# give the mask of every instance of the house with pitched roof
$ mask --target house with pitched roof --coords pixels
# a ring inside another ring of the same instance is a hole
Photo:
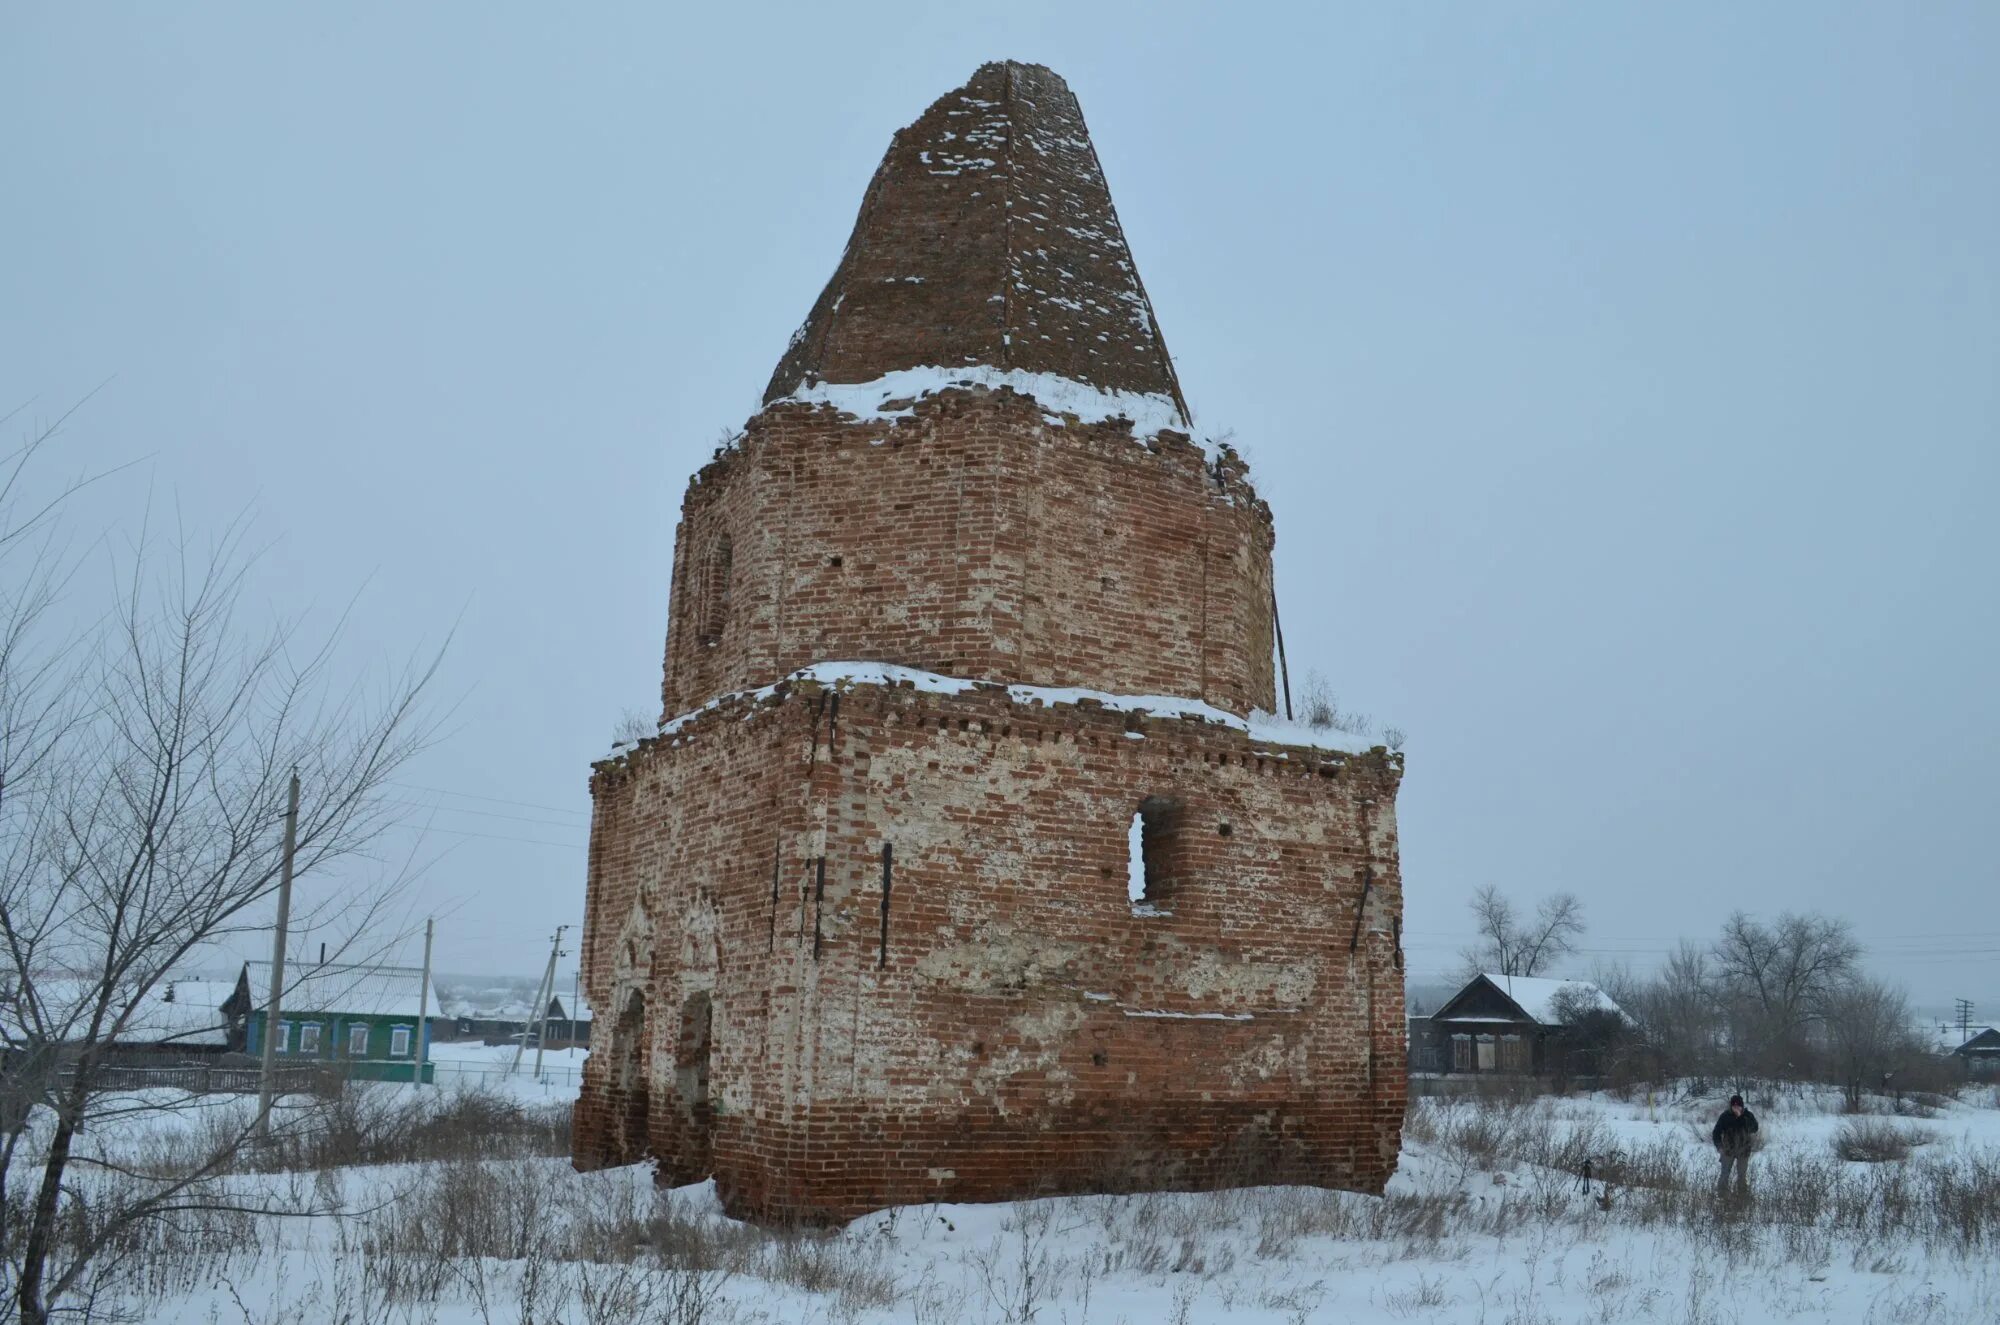
[[[2000,1076],[2000,1028],[1986,1025],[1963,1026],[1941,1023],[1932,1028],[1920,1028],[1918,1034],[1925,1044],[1936,1054],[1953,1059],[1962,1065],[1968,1078],[1991,1079]]]
[[[353,1080],[410,1080],[421,1064],[424,1081],[432,1080],[427,1026],[443,1019],[440,1000],[434,985],[425,999],[425,974],[421,968],[320,963],[288,967],[276,1025],[276,1059],[281,1065],[317,1061]],[[247,962],[225,1011],[244,1017],[246,1052],[261,1056],[267,1032],[271,963]]]
[[[1411,1018],[1411,1062],[1413,1067],[1442,1074],[1545,1075],[1592,1075],[1601,1068],[1579,1044],[1581,1024],[1596,1016],[1627,1020],[1621,1008],[1593,982],[1481,972],[1427,1018]]]

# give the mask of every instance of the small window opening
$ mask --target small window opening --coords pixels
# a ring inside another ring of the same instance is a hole
[[[409,1056],[412,1034],[412,1028],[403,1026],[392,1027],[390,1053],[392,1057],[399,1057]]]
[[[733,544],[729,535],[725,533],[718,537],[712,547],[703,571],[701,591],[700,636],[704,646],[713,647],[718,644],[727,622],[730,605],[730,588],[733,569]]]
[[[348,1037],[348,1056],[355,1058],[366,1058],[369,1046],[369,1027],[365,1024],[354,1024],[349,1026]]]
[[[1128,828],[1128,897],[1135,915],[1171,915],[1166,906],[1171,902],[1174,878],[1179,864],[1178,833],[1181,817],[1179,806],[1167,797],[1150,797],[1141,803]]]

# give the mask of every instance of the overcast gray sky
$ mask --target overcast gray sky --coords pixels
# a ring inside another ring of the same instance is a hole
[[[1852,6],[1098,6],[1069,2],[980,10],[908,6],[9,6],[0,17],[0,395],[49,415],[111,377],[70,431],[66,464],[146,459],[74,513],[88,527],[123,528],[151,495],[209,526],[249,509],[271,540],[258,588],[278,610],[359,600],[353,661],[404,658],[458,625],[443,684],[458,704],[446,739],[405,781],[434,827],[418,908],[440,910],[443,969],[537,971],[554,925],[581,921],[587,774],[623,709],[656,712],[673,529],[684,484],[724,428],[739,426],[835,262],[888,136],[988,58],[1046,62],[1076,89],[1187,394],[1206,427],[1233,429],[1276,513],[1278,574],[1293,668],[1317,667],[1343,700],[1411,733],[1401,821],[1413,971],[1450,967],[1475,885],[1583,897],[1592,952],[1645,965],[1682,936],[1707,938],[1730,909],[1822,908],[1855,919],[1877,965],[1929,1004],[1965,995],[2000,1016],[1995,799],[1999,790],[2000,180],[2000,9],[1984,3]]]

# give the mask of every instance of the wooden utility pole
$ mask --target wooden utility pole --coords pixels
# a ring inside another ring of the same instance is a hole
[[[547,1002],[552,995],[554,972],[559,953],[561,936],[566,926],[559,926],[552,938],[551,954],[542,980],[538,986],[535,1005],[526,1024],[531,1026],[540,1023],[545,1026]],[[509,1074],[517,1073],[524,1053],[527,1032],[525,1026]],[[540,1070],[541,1052],[538,1044],[536,1071]]]
[[[542,1069],[548,1022],[548,1008],[553,999],[554,983],[557,961],[562,954],[560,948],[561,935],[568,926],[559,926],[554,937],[554,944],[545,979],[546,987],[541,996],[539,1026],[537,1034],[537,1054],[534,1071],[535,1079],[539,1080]]]
[[[276,1042],[279,1030],[296,838],[300,787],[298,775],[294,770],[290,779],[284,832],[270,990],[263,1030],[259,1106],[255,1134],[261,1139],[268,1135],[269,1115],[273,1104]]]
[[[431,981],[432,950],[434,931],[434,917],[427,920],[419,1006],[419,1014],[413,1072],[413,1085],[420,1088],[428,1041],[427,1029],[428,1013],[428,997]]]

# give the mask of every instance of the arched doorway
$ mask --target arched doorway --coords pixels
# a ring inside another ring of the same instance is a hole
[[[612,1103],[616,1114],[617,1163],[632,1163],[643,1159],[649,1151],[648,1120],[649,1104],[645,1055],[647,1042],[644,992],[633,990],[619,1014],[613,1035],[611,1078]]]
[[[710,1065],[713,1016],[712,997],[708,991],[698,991],[687,998],[682,1006],[675,1060],[675,1088],[686,1131],[686,1159],[691,1169],[702,1174],[707,1172],[711,1147],[712,1110],[710,1102]]]

